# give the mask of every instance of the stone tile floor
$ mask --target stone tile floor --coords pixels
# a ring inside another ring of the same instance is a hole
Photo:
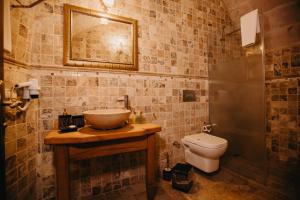
[[[242,158],[236,157],[231,158],[227,158],[226,161],[222,163],[222,166],[226,166],[226,169],[230,169],[230,172],[236,172],[247,180],[251,181],[257,185],[262,187],[264,191],[267,191],[272,194],[276,193],[277,198],[279,196],[283,199],[300,199],[300,162],[294,161],[289,161],[267,160],[263,162],[259,162],[253,163],[246,160]]]
[[[269,190],[265,187],[252,181],[243,178],[229,170],[223,169],[217,173],[210,175],[208,175],[197,170],[194,171],[194,179],[195,183],[192,189],[188,194],[172,189],[170,182],[165,181],[161,180],[159,183],[157,192],[155,200],[293,200],[300,199],[299,196],[290,198],[286,196],[279,192]],[[107,194],[99,199],[114,200],[146,200],[146,193],[144,184],[142,183],[130,187],[123,190]]]

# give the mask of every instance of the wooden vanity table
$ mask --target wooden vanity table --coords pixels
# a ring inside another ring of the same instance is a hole
[[[161,131],[161,127],[154,124],[146,123],[148,124],[131,124],[119,129],[111,130],[97,130],[87,127],[85,127],[76,132],[64,133],[63,134],[56,130],[49,132],[45,138],[43,143],[50,145],[54,145],[54,153],[56,170],[57,192],[57,200],[66,200],[70,199],[70,160],[81,160],[93,158],[101,156],[105,156],[122,153],[137,151],[146,151],[146,185],[148,200],[153,200],[155,193],[157,164],[155,154],[155,133]]]

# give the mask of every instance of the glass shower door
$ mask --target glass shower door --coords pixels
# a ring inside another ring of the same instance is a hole
[[[265,177],[265,170],[260,169],[265,168],[266,154],[265,135],[265,113],[264,90],[264,70],[262,44],[259,40],[253,47],[242,48],[240,40],[240,32],[235,33],[227,36],[223,39],[224,50],[220,57],[216,59],[216,64],[209,65],[209,106],[210,122],[218,125],[214,129],[213,134],[224,138],[228,140],[229,144],[228,148],[223,160],[224,166],[229,168],[242,175],[249,176],[250,179],[256,176],[257,181],[264,181]]]

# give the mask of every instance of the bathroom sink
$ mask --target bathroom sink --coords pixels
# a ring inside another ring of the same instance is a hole
[[[84,117],[86,121],[86,124],[91,125],[92,128],[97,129],[112,129],[119,128],[125,125],[126,121],[130,118],[129,117],[131,111],[130,110],[120,109],[104,109],[100,110],[91,110],[83,112]]]

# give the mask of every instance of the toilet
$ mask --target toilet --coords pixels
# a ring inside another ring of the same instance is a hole
[[[210,173],[219,170],[219,159],[225,152],[227,148],[228,144],[227,140],[219,137],[204,133],[199,133],[193,135],[185,136],[182,141],[184,147],[185,157],[185,161],[195,167],[207,173]]]

